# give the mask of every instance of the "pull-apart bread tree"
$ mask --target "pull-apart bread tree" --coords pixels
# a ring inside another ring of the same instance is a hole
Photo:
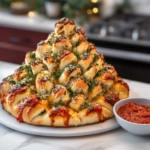
[[[113,66],[105,62],[103,54],[97,51],[93,43],[88,42],[83,29],[77,28],[74,22],[66,18],[63,18],[55,24],[54,32],[50,33],[47,39],[38,43],[36,51],[29,52],[26,54],[24,63],[11,75],[4,79],[0,85],[0,98],[2,106],[6,111],[17,119],[17,121],[35,125],[54,126],[77,126],[102,122],[112,117],[113,117],[113,106],[116,102],[129,96],[129,87],[117,73]]]

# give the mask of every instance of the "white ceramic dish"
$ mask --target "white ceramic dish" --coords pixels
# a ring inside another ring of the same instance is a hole
[[[18,131],[30,134],[37,135],[47,136],[62,137],[80,136],[96,134],[106,132],[115,129],[119,127],[119,125],[116,120],[115,117],[104,122],[90,125],[81,126],[77,127],[61,128],[46,127],[42,126],[37,126],[31,125],[24,123],[18,123],[14,117],[10,115],[4,110],[3,111],[1,104],[0,106],[0,123],[8,127]],[[130,92],[130,96],[128,97],[138,97],[138,94],[134,91],[131,88]]]
[[[95,124],[82,126],[76,127],[62,128],[38,126],[30,125],[25,123],[21,123],[17,122],[15,118],[7,113],[5,110],[4,111],[1,105],[0,108],[0,123],[8,127],[18,131],[30,134],[37,135],[45,136],[62,137],[68,137],[79,136],[90,135],[105,132],[111,130],[112,130],[119,127],[119,125],[116,120],[115,117],[104,122]]]
[[[130,122],[125,120],[118,115],[117,112],[120,107],[130,102],[134,102],[138,104],[147,105],[149,105],[150,107],[150,99],[142,98],[129,98],[125,99],[121,101],[117,102],[113,108],[114,114],[116,118],[116,119],[120,126],[129,132],[134,134],[141,135],[150,135],[150,124],[139,124]]]

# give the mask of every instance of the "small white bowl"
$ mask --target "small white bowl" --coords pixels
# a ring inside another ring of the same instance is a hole
[[[139,135],[150,135],[150,124],[143,124],[133,123],[125,120],[118,115],[117,112],[120,107],[125,105],[126,104],[130,102],[134,102],[138,104],[145,105],[149,105],[150,107],[150,99],[142,98],[129,98],[122,100],[118,102],[114,105],[113,110],[114,114],[119,125],[126,130],[131,133]]]

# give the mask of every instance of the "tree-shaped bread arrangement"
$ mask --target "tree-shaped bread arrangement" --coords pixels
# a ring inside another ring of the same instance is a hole
[[[77,28],[74,22],[66,18],[63,18],[55,24],[55,29],[47,38],[47,39],[38,43],[36,51],[28,52],[25,57],[25,61],[14,73],[3,80],[0,86],[0,97],[3,108],[20,122],[24,122],[35,125],[54,126],[76,126],[96,123],[105,121],[113,116],[113,106],[116,102],[129,96],[129,88],[122,78],[118,76],[116,71],[113,66],[105,62],[104,57],[100,52],[97,52],[95,46],[86,39],[83,29]]]

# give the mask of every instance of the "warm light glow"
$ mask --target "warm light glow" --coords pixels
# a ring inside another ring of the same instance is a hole
[[[90,9],[88,9],[87,12],[88,15],[91,15],[92,14],[92,10]]]
[[[32,11],[31,10],[28,14],[29,17],[34,17],[35,13]]]
[[[98,0],[91,0],[92,3],[97,3]]]
[[[94,7],[93,9],[93,13],[98,13],[98,8]]]

